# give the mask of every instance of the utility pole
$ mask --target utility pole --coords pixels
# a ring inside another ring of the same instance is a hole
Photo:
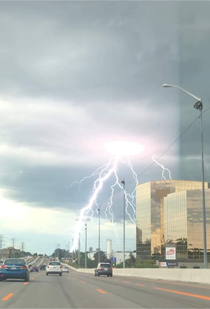
[[[57,257],[59,261],[59,253],[57,249],[60,247],[60,244],[56,244],[57,247],[55,251],[55,259]],[[57,252],[56,251],[57,250]],[[56,254],[57,253],[57,254]]]
[[[12,248],[15,249],[15,245],[16,239],[14,237],[10,240],[12,240]],[[11,248],[10,252],[11,252],[10,256],[11,254],[11,259],[13,257],[12,250]]]
[[[99,225],[98,240],[98,263],[100,263],[100,205],[98,209],[99,219]]]
[[[25,243],[23,242],[21,242],[22,254],[23,257],[24,246],[25,248]]]
[[[80,269],[80,232],[79,234],[79,238],[78,251],[78,263]]]
[[[87,268],[87,222],[85,225],[85,268]]]
[[[72,249],[72,264],[74,260],[74,250]],[[72,247],[73,248],[74,240],[72,237]]]
[[[121,181],[121,182],[123,185],[124,190],[123,195],[123,268],[125,268],[125,203],[126,205],[125,200],[125,180]]]
[[[14,249],[15,245],[16,239],[13,237],[12,240],[12,246]]]
[[[0,237],[0,250],[4,249],[3,248],[3,243],[4,235],[1,234]]]
[[[68,240],[68,253],[67,257],[69,260],[70,256],[68,255],[70,255],[69,250],[70,252],[70,242]]]

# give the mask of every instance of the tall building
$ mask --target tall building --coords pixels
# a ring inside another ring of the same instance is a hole
[[[201,259],[203,255],[203,219],[202,196],[202,192],[201,188],[196,190],[187,190],[170,194],[164,198],[164,213],[165,221],[164,219],[165,242],[168,243],[172,242],[176,244],[177,250],[177,259]],[[207,246],[210,255],[210,189],[206,189],[205,193],[206,211],[207,242]]]
[[[195,197],[192,210],[186,205],[190,205],[190,199],[189,194],[187,200],[182,197],[182,203],[185,203],[185,213],[190,214],[190,210],[196,212],[198,208],[200,209],[199,216],[199,220],[202,221],[202,203],[201,194],[202,182],[194,181],[170,180],[154,181],[137,186],[136,199],[137,239],[136,247],[137,253],[137,257],[141,259],[150,259],[152,256],[158,259],[160,257],[164,258],[166,241],[175,242],[180,246],[180,241],[182,245],[182,249],[188,252],[188,243],[191,244],[190,232],[186,234],[186,227],[190,226],[190,217],[185,215],[183,218],[183,208],[181,208],[180,196],[187,192]],[[203,249],[203,237],[198,230],[198,225],[196,225],[191,222],[191,234],[195,235],[199,232],[199,247]],[[184,219],[178,223],[182,225],[180,229],[179,237],[171,237],[175,234],[175,227],[178,222],[174,213],[180,218]],[[210,202],[208,198],[206,203],[207,213],[207,218],[209,220]],[[205,188],[208,197],[210,184],[206,181]],[[178,255],[181,258],[187,258],[187,253]],[[210,228],[209,226],[210,222],[208,221],[208,232]]]

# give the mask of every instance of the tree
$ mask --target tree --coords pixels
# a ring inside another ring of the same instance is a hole
[[[100,262],[110,262],[110,260],[108,260],[106,255],[105,252],[101,251],[100,252]],[[97,267],[98,263],[98,253],[97,251],[94,255],[94,267]]]

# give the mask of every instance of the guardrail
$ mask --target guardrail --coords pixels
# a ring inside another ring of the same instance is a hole
[[[156,269],[144,268],[140,269],[134,268],[129,268],[121,269],[113,268],[113,275],[120,276],[125,276],[143,278],[159,280],[175,281],[190,282],[205,284],[210,284],[210,269],[160,269],[162,268]],[[94,274],[94,269],[77,269],[70,266],[66,264],[62,264],[68,267],[72,270],[77,272],[84,273]]]

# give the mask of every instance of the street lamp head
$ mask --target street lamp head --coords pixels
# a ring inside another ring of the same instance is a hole
[[[197,101],[193,106],[194,108],[200,111],[202,111],[203,107],[203,105],[201,101]]]
[[[168,88],[173,86],[170,84],[163,84],[163,87]]]

